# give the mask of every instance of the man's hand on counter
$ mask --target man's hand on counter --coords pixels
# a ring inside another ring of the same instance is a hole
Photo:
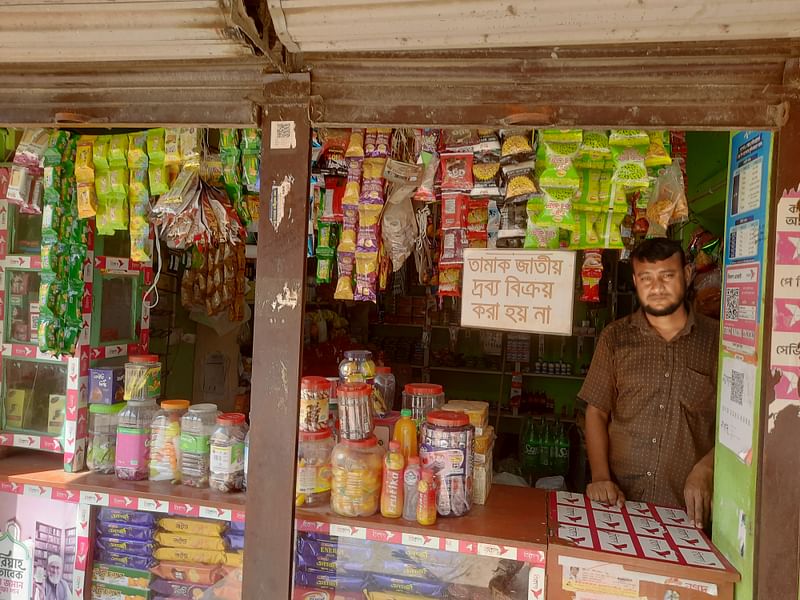
[[[617,484],[610,480],[603,480],[599,481],[594,481],[587,486],[586,494],[591,500],[609,505],[615,505],[622,507],[625,502],[624,494]]]
[[[688,517],[694,526],[701,529],[708,523],[711,513],[713,486],[713,449],[695,465],[687,478],[684,489],[684,495]]]

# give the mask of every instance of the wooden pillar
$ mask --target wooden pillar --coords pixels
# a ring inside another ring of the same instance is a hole
[[[307,73],[278,79],[268,85],[263,128],[263,142],[254,335],[251,424],[246,520],[246,545],[243,590],[243,599],[271,599],[288,598],[291,590],[295,475],[299,387],[303,333],[307,217],[310,158],[310,124],[308,118],[310,78]]]
[[[772,344],[771,332],[775,317],[773,302],[775,252],[776,208],[783,191],[800,186],[800,103],[796,102],[790,106],[788,123],[778,132],[775,144],[770,229],[768,254],[770,263],[767,273],[767,288],[761,409],[762,443],[758,506],[756,525],[756,579],[753,597],[761,599],[795,599],[799,598],[800,514],[800,407],[800,395],[794,404],[775,403],[777,386],[781,377],[770,373],[770,359]],[[800,277],[800,261],[792,271]]]

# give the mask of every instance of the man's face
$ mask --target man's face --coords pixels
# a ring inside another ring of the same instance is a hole
[[[60,581],[62,572],[62,568],[60,564],[55,562],[48,565],[47,569],[49,582],[56,585]]]
[[[634,282],[639,300],[645,312],[654,316],[668,316],[677,311],[683,303],[686,295],[689,274],[689,270],[683,266],[679,253],[667,259],[654,262],[633,260]]]

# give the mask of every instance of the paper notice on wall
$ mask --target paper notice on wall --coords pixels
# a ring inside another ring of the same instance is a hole
[[[722,364],[719,422],[719,442],[729,449],[746,464],[751,463],[754,414],[756,391],[757,366],[735,358],[723,356]]]
[[[286,150],[296,148],[296,125],[294,121],[272,121],[270,129],[270,148],[274,150]]]

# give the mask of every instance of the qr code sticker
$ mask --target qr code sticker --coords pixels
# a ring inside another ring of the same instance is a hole
[[[745,375],[743,372],[732,370],[730,378],[730,401],[740,406],[743,406],[744,384],[744,379]]]
[[[738,320],[738,317],[740,304],[739,300],[740,296],[740,292],[739,288],[731,288],[726,290],[725,295],[725,308],[724,319],[730,321],[734,321]]]
[[[296,147],[295,125],[295,121],[273,121],[271,124],[270,149],[292,149]]]

